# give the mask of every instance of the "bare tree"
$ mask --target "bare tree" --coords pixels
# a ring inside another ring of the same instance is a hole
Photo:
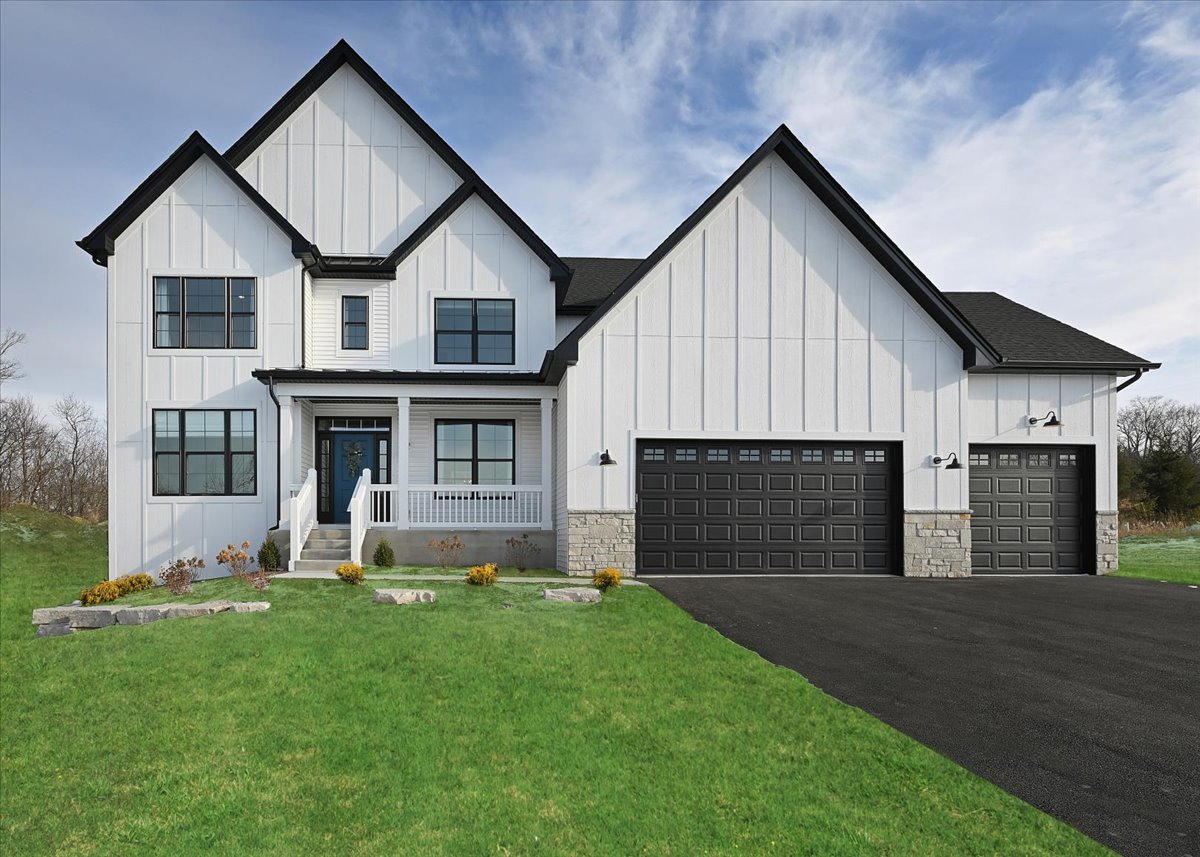
[[[17,379],[24,376],[20,364],[12,353],[16,347],[24,342],[26,338],[25,334],[15,330],[5,329],[0,336],[0,383]]]

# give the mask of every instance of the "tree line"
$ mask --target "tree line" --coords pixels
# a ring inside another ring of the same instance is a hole
[[[24,376],[14,351],[26,340],[23,333],[6,329],[0,337],[0,508],[15,504],[27,504],[46,510],[96,521],[107,520],[108,472],[106,426],[88,404],[69,394],[60,398],[46,415],[29,396],[8,397],[3,386]]]
[[[1194,520],[1200,513],[1200,404],[1189,405],[1159,396],[1135,398],[1118,411],[1118,488],[1124,514],[1129,517],[1154,520]]]

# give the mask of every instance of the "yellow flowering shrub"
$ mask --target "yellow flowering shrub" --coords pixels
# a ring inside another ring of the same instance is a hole
[[[363,582],[364,576],[361,565],[354,563],[345,563],[338,566],[335,571],[336,576],[346,582],[352,584],[359,584]]]
[[[498,580],[499,576],[497,566],[493,563],[487,563],[482,565],[471,567],[466,575],[465,582],[468,584],[478,586],[491,586]]]
[[[592,580],[593,585],[599,590],[604,591],[621,585],[622,575],[618,569],[610,566],[594,574]]]
[[[85,606],[92,606],[117,600],[122,593],[116,582],[112,581],[103,581],[93,587],[81,591],[79,600]]]
[[[116,584],[122,596],[135,592],[152,588],[154,584],[153,578],[149,574],[143,573],[123,576],[112,581]]]

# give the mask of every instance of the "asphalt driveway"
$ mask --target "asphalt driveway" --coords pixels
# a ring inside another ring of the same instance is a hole
[[[698,619],[774,663],[793,669],[830,694],[867,712],[1125,855],[1200,855],[1200,590],[1153,582],[1080,576],[1030,579],[984,578],[956,581],[891,578],[672,578],[647,581]]]

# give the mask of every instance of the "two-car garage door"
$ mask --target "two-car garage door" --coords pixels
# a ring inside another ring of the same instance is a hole
[[[894,445],[763,441],[640,441],[637,450],[637,561],[639,573],[889,573],[898,567],[900,481],[896,474],[897,457]]]

